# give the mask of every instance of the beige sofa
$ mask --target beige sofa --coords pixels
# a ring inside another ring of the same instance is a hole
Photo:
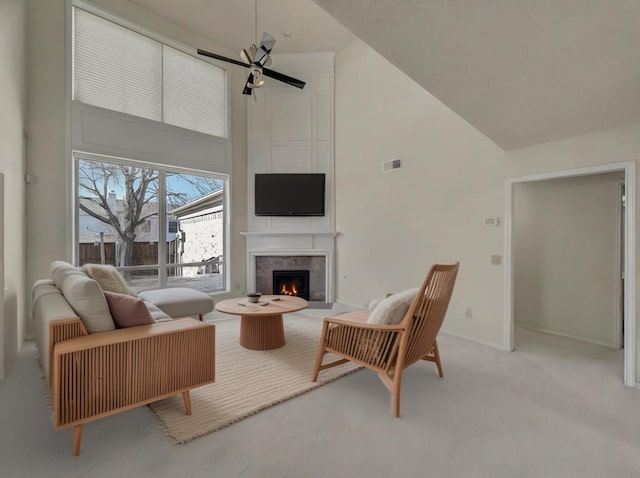
[[[172,319],[149,303],[145,304],[151,311],[157,321],[149,319],[146,324],[119,329],[115,327],[104,292],[96,281],[67,263],[57,261],[52,264],[52,278],[35,282],[32,292],[32,316],[40,361],[49,383],[55,429],[74,427],[73,454],[79,455],[82,427],[85,423],[174,395],[182,394],[187,414],[191,414],[190,389],[215,381],[215,326],[192,318]],[[139,298],[130,298],[139,306],[141,302]]]

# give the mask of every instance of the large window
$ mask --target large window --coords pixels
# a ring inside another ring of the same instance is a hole
[[[225,290],[225,270],[223,266],[225,227],[225,181],[222,177],[169,168],[160,169],[140,163],[125,161],[103,161],[76,154],[77,254],[79,264],[100,263],[113,265],[121,271],[131,289],[137,292],[146,289],[176,285],[191,287],[209,293]]]
[[[73,63],[73,99],[80,102],[220,137],[228,137],[227,118],[226,73],[223,69],[139,33],[123,27],[74,6]]]

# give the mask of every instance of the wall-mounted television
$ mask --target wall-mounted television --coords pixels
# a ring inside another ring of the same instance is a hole
[[[325,174],[319,173],[295,174],[255,174],[255,216],[325,216]]]

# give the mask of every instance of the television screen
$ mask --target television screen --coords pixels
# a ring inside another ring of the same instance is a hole
[[[325,192],[325,174],[317,173],[309,174],[255,174],[255,216],[324,216]]]

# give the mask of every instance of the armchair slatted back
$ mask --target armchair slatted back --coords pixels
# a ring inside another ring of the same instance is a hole
[[[430,270],[416,297],[402,322],[407,332],[402,336],[398,358],[403,369],[431,353],[436,342],[436,338],[444,319],[450,300],[459,268],[459,261],[451,265],[434,264]]]

